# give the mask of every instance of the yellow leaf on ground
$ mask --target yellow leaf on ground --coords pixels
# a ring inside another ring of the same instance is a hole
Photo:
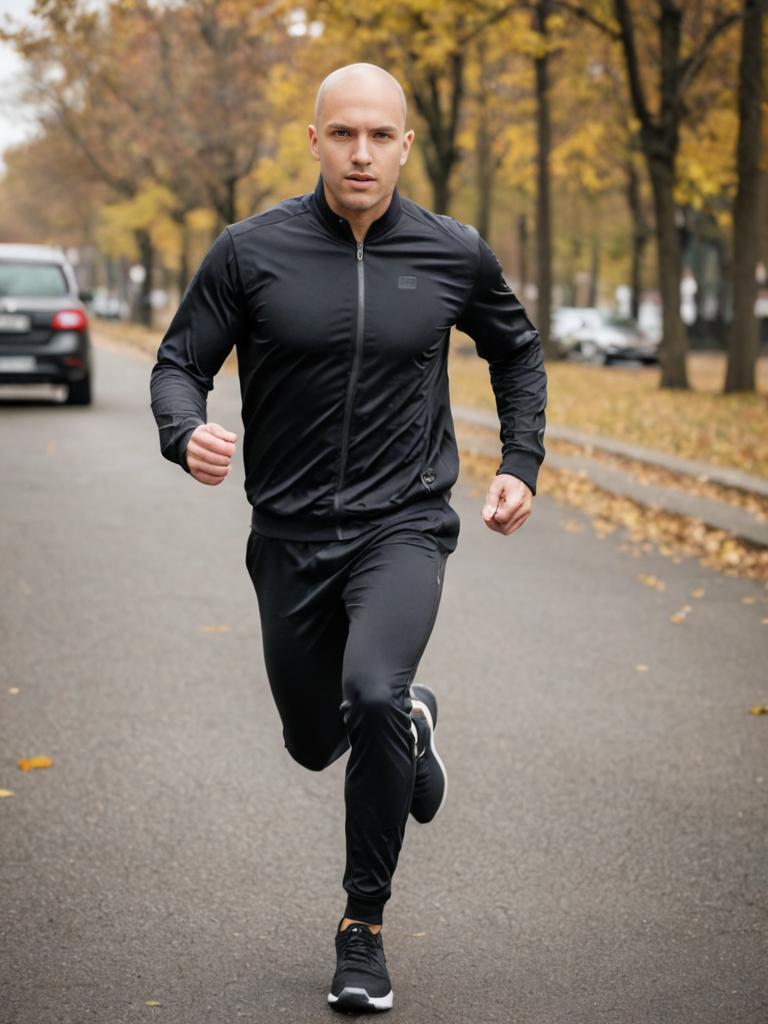
[[[666,584],[654,575],[645,574],[641,574],[637,576],[638,581],[649,587],[663,592],[666,588]]]
[[[635,667],[638,672],[645,672],[649,671],[649,666],[646,664],[637,664]]]
[[[580,533],[584,532],[585,527],[583,523],[573,519],[569,519],[565,520],[561,520],[560,524],[567,532],[574,533]]]
[[[51,758],[45,755],[35,756],[35,757],[19,759],[17,763],[19,769],[26,772],[36,769],[45,769],[51,767],[53,763]]]
[[[702,598],[705,594],[705,590],[702,586],[702,588],[698,588],[690,592],[690,596],[693,598],[698,599]]]
[[[229,632],[231,628],[229,625],[219,624],[214,624],[210,625],[204,625],[200,627],[200,630],[205,633],[224,633]]]
[[[0,789],[0,798],[12,797],[15,796],[15,792],[5,789]]]
[[[681,612],[677,612],[670,617],[670,621],[674,623],[683,623],[686,619],[686,613]]]
[[[9,688],[8,693],[12,695],[17,695],[20,691],[18,687],[13,687]]]
[[[154,1007],[158,1007],[162,1005],[159,1001],[155,1000],[147,1000],[149,1001],[145,1001],[145,1005],[148,1006]]]
[[[757,602],[757,598],[754,596],[745,596],[741,598],[741,603],[747,605],[752,605]]]
[[[768,714],[768,705],[759,705],[751,708],[751,715],[757,715]]]

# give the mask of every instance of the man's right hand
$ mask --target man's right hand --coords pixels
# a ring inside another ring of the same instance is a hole
[[[186,460],[191,475],[199,482],[213,486],[221,483],[231,472],[231,460],[234,453],[237,435],[225,429],[217,423],[209,423],[198,426],[190,436],[186,451]]]

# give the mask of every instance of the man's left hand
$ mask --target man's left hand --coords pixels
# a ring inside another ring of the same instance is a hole
[[[482,511],[483,522],[491,529],[507,536],[520,528],[525,522],[532,511],[533,495],[529,487],[521,480],[511,474],[498,474],[491,483],[486,495]]]

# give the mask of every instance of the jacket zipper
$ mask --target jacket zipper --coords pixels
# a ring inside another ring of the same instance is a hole
[[[353,402],[359,377],[362,352],[364,328],[365,294],[364,259],[364,247],[362,242],[358,242],[356,250],[358,297],[355,341],[355,345],[346,398],[343,423],[340,460],[337,488],[334,500],[334,508],[337,515],[341,512],[341,492],[343,487],[349,444],[349,435]]]

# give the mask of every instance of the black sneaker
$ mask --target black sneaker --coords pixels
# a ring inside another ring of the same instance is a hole
[[[436,750],[434,738],[434,733],[437,722],[437,701],[435,695],[428,687],[421,685],[412,685],[410,691],[412,704],[411,713],[417,736],[417,753],[415,786],[410,812],[419,823],[427,823],[435,817],[443,805],[447,791],[447,776],[445,767]]]
[[[352,923],[346,930],[337,932],[336,938],[337,966],[332,982],[328,1000],[333,1009],[346,1012],[381,1011],[391,1009],[393,1005],[393,994],[386,964],[381,933],[373,934],[365,924]]]

